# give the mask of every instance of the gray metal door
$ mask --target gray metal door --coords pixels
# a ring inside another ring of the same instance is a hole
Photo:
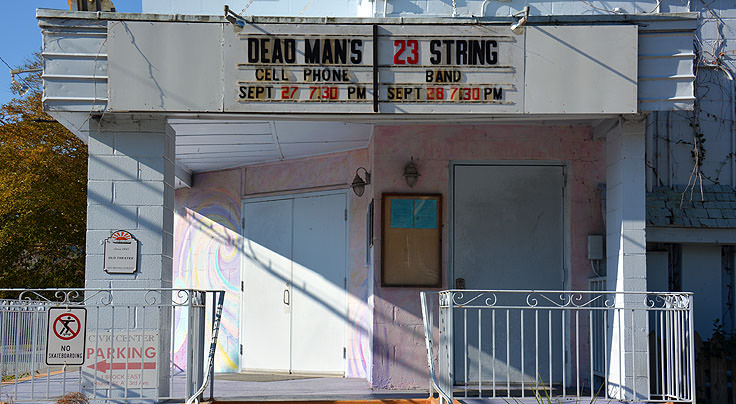
[[[453,213],[452,266],[456,285],[464,285],[466,289],[498,290],[543,289],[562,290],[564,282],[564,230],[563,226],[564,168],[558,165],[458,165],[453,165]],[[477,311],[464,313],[462,309],[455,312],[455,381],[489,381],[519,383],[524,379],[525,384],[541,379],[546,383],[560,380],[563,372],[561,329],[565,321],[560,311],[504,309],[482,310],[480,324]],[[528,307],[525,293],[497,294],[498,306]],[[550,378],[550,363],[554,366]]]

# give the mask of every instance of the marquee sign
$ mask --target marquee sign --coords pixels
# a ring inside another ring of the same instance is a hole
[[[248,24],[241,30],[227,29],[225,36],[225,105],[227,110],[255,112],[396,112],[476,112],[499,113],[522,112],[521,87],[524,60],[520,36],[512,33],[507,26],[476,26],[368,25],[364,24],[348,25]]]

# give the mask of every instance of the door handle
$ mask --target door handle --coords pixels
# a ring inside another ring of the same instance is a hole
[[[283,295],[283,303],[288,306],[290,303],[290,296],[288,288],[284,290]]]

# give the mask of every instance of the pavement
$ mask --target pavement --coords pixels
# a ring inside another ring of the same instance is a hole
[[[218,402],[289,401],[321,401],[415,399],[426,398],[428,394],[426,390],[389,391],[374,391],[365,379],[335,377],[301,376],[282,374],[242,374],[224,373],[214,375],[214,397]],[[81,377],[78,370],[63,372],[55,372],[39,374],[32,378],[28,377],[22,378],[16,383],[6,381],[0,385],[0,404],[5,402],[42,404],[53,403],[66,393],[85,391],[87,382]],[[186,374],[180,373],[172,377],[171,392],[170,397],[177,398],[167,402],[182,402],[185,395]],[[120,388],[112,394],[120,399],[115,402],[152,402],[139,397],[140,389],[132,388],[126,392]],[[211,399],[209,385],[204,392],[204,399]],[[154,392],[143,389],[143,397],[149,396]],[[99,389],[98,393],[105,392]]]

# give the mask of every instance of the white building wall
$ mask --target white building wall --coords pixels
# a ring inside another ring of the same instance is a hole
[[[667,251],[650,251],[646,253],[647,260],[646,258],[647,284],[648,290],[657,291],[664,291],[668,290],[669,278],[668,270],[669,260],[669,255]]]
[[[666,0],[659,2],[655,0],[629,1],[605,1],[555,0],[539,1],[517,0],[492,0],[488,1],[480,0],[372,0],[273,0],[269,1],[259,0],[142,0],[142,9],[144,13],[187,14],[204,14],[219,15],[223,13],[224,4],[228,4],[231,9],[244,15],[293,16],[389,17],[436,16],[453,16],[453,3],[455,16],[509,16],[529,6],[532,15],[587,15],[617,13],[688,12],[689,8],[688,2],[679,0]]]
[[[709,337],[712,333],[715,319],[722,319],[722,305],[723,299],[721,287],[722,276],[721,247],[710,245],[699,246],[693,245],[682,246],[682,290],[694,292],[694,307],[698,315],[694,316],[695,331],[703,338]]]
[[[277,16],[296,16],[313,17],[317,16],[340,17],[371,17],[373,12],[373,2],[368,0],[272,0],[268,1],[258,0],[237,0],[233,1],[223,0],[142,0],[142,13],[174,14],[211,15],[223,15],[225,3],[235,12],[244,15]]]
[[[693,49],[697,57],[695,72],[697,76],[695,93],[697,97],[694,111],[680,111],[662,112],[654,115],[652,124],[648,130],[649,143],[648,150],[648,187],[684,185],[692,180],[694,161],[692,157],[694,139],[699,132],[707,141],[701,145],[705,152],[701,167],[703,185],[718,184],[736,186],[736,131],[733,76],[736,68],[736,3],[725,0],[691,2],[690,11],[701,14]]]
[[[658,192],[656,187],[669,187],[674,192],[682,195],[681,208],[711,208],[715,206],[725,210],[704,220],[700,217],[687,219],[667,225],[655,220],[653,226],[663,226],[659,230],[680,230],[684,237],[672,238],[658,238],[657,242],[674,243],[699,243],[698,234],[710,239],[711,244],[687,245],[682,246],[681,277],[680,289],[694,292],[695,328],[703,339],[709,338],[713,330],[713,321],[718,318],[730,327],[732,314],[726,308],[733,303],[733,297],[722,289],[723,262],[721,253],[724,241],[718,232],[734,231],[732,219],[733,211],[727,201],[728,194],[736,191],[719,186],[736,187],[736,107],[733,76],[736,71],[736,2],[725,0],[690,1],[690,11],[698,13],[700,18],[693,47],[696,58],[694,70],[696,99],[692,111],[665,111],[652,114],[647,130],[647,190]],[[707,193],[713,185],[721,193],[716,200]],[[652,210],[660,209],[661,201],[653,201]],[[691,215],[680,210],[679,217]],[[701,184],[705,192],[701,197]]]

